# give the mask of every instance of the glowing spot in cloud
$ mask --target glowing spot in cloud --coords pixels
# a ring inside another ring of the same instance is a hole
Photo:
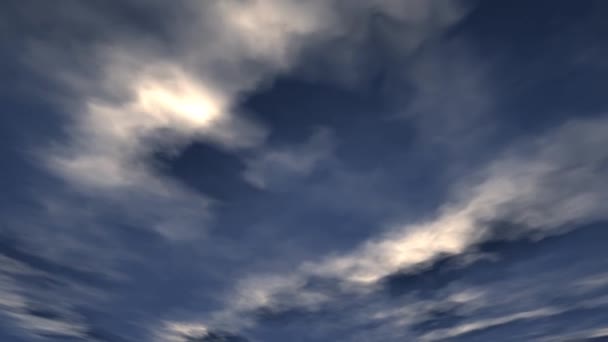
[[[129,87],[133,97],[124,103],[105,103],[91,98],[85,105],[86,114],[77,120],[74,142],[68,149],[69,153],[61,153],[53,159],[54,166],[58,168],[71,179],[87,185],[106,187],[126,186],[146,182],[146,187],[158,182],[152,181],[144,167],[137,163],[137,159],[157,148],[145,140],[161,133],[163,143],[180,143],[180,139],[196,139],[202,137],[211,137],[221,140],[218,125],[228,118],[225,100],[199,82],[187,76],[185,72],[175,67],[162,65],[148,68],[133,78]]]
[[[176,322],[166,322],[164,328],[156,334],[156,340],[164,342],[183,342],[187,338],[201,338],[205,336],[208,332],[208,328],[204,325],[196,323]]]
[[[208,129],[213,124],[213,120],[217,120],[225,111],[225,103],[216,95],[209,90],[187,78],[182,73],[175,73],[174,77],[167,81],[152,79],[146,79],[136,85],[136,101],[133,106],[135,110],[140,110],[146,114],[160,126],[169,126],[173,124],[186,130],[194,131]]]
[[[147,157],[160,150],[174,150],[193,141],[206,141],[230,150],[263,146],[267,129],[231,111],[239,96],[296,64],[300,50],[312,43],[329,41],[349,32],[351,16],[362,14],[373,7],[383,8],[394,14],[404,11],[416,18],[402,17],[404,21],[416,23],[419,15],[430,20],[428,13],[417,8],[427,6],[426,2],[414,3],[412,8],[394,7],[391,1],[357,5],[345,13],[339,11],[338,3],[330,1],[259,0],[241,1],[227,1],[189,4],[184,7],[194,16],[170,34],[177,44],[170,58],[153,44],[132,44],[119,40],[102,47],[90,59],[101,64],[103,77],[91,80],[87,77],[72,76],[86,87],[74,89],[82,110],[75,111],[67,142],[44,153],[45,160],[55,172],[72,184],[95,196],[112,192],[115,201],[125,189],[142,210],[141,217],[158,211],[149,209],[149,205],[166,204],[169,216],[188,202],[187,213],[197,212],[206,198],[180,187],[170,179],[160,176],[147,161]],[[315,160],[300,165],[280,155],[279,162],[291,173],[299,167],[308,168]],[[261,187],[265,186],[266,179],[255,174],[248,180]],[[166,222],[196,222],[197,214],[187,219],[171,219]],[[422,40],[432,35],[426,31],[413,33]],[[277,157],[266,154],[270,160]],[[108,100],[106,92],[113,94]],[[170,205],[171,201],[181,204]],[[154,217],[155,222],[163,221]]]

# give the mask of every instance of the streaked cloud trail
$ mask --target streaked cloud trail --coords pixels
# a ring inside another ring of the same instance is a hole
[[[0,219],[0,340],[20,342],[65,340],[111,342],[401,341],[554,341],[603,337],[608,316],[608,259],[602,249],[608,212],[608,103],[600,90],[607,87],[605,6],[597,2],[543,4],[429,0],[268,0],[182,1],[130,0],[119,4],[66,0],[60,4],[10,0],[0,8],[0,21],[6,46],[0,54],[0,73],[8,79],[0,91],[5,116],[1,117]]]

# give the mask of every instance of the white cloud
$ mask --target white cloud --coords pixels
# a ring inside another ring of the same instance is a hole
[[[453,189],[453,200],[441,207],[436,217],[424,222],[405,225],[369,242],[349,253],[302,264],[292,275],[262,275],[243,281],[231,298],[247,298],[245,302],[228,301],[226,311],[215,316],[239,324],[248,324],[246,319],[239,321],[238,317],[258,307],[289,305],[312,309],[331,298],[320,292],[300,286],[310,277],[333,279],[348,292],[366,292],[385,276],[402,271],[414,271],[417,267],[427,264],[440,255],[455,255],[465,252],[473,244],[481,241],[492,233],[491,221],[507,219],[522,226],[519,234],[535,234],[540,237],[561,232],[566,225],[574,226],[606,218],[608,200],[604,176],[608,154],[603,148],[608,142],[608,118],[599,118],[594,120],[569,122],[544,136],[518,144],[483,170]],[[309,303],[303,298],[317,298]]]
[[[83,113],[75,117],[75,121],[71,127],[71,138],[67,146],[61,146],[50,158],[51,166],[74,181],[103,188],[158,185],[153,174],[139,161],[149,153],[194,139],[206,139],[224,145],[229,148],[237,148],[258,144],[264,132],[253,124],[234,117],[229,112],[229,104],[223,95],[191,76],[180,66],[164,63],[151,62],[141,70],[131,71],[130,68],[138,68],[130,63],[121,63],[122,58],[115,58],[116,62],[107,67],[108,83],[118,82],[127,83],[127,96],[131,98],[123,102],[115,103],[91,97],[85,98]]]
[[[604,338],[608,337],[608,328],[598,328],[594,329],[590,329],[586,331],[580,331],[575,333],[569,334],[563,334],[555,336],[539,339],[539,341],[546,342],[565,342],[584,341],[588,340],[592,341],[596,340],[600,341]]]
[[[34,269],[25,264],[18,261],[4,256],[0,256],[3,263],[0,269],[0,312],[30,337],[35,338],[41,335],[55,335],[85,338],[88,326],[67,302],[48,305],[49,297],[62,297],[66,295],[55,291],[46,291],[44,287],[40,288],[19,282],[15,279],[21,275],[29,275],[35,277],[46,277],[50,276],[44,270]],[[46,317],[34,314],[34,310],[44,310],[51,307],[52,312],[58,313],[58,317]],[[76,290],[72,295],[77,294]]]
[[[411,1],[404,5],[397,1],[356,2],[346,5],[333,1],[257,0],[235,1],[187,3],[166,9],[170,13],[183,15],[184,20],[164,27],[171,40],[171,53],[166,52],[166,41],[138,38],[127,32],[112,32],[112,25],[100,25],[100,17],[83,8],[82,15],[90,15],[97,20],[90,21],[111,38],[85,51],[69,51],[71,60],[76,60],[82,71],[60,62],[63,51],[58,47],[48,46],[41,42],[33,42],[31,61],[40,71],[47,72],[71,85],[75,97],[70,100],[72,115],[67,138],[41,153],[52,170],[80,189],[95,196],[111,194],[112,200],[123,201],[133,215],[145,219],[150,210],[137,214],[136,210],[161,203],[166,207],[177,208],[171,201],[188,206],[185,211],[201,213],[184,220],[153,218],[167,223],[155,225],[157,231],[172,238],[192,237],[201,231],[201,227],[169,227],[175,225],[207,220],[211,215],[209,208],[210,200],[181,187],[160,175],[146,162],[151,153],[161,150],[175,150],[195,139],[219,145],[229,151],[263,146],[266,128],[235,112],[235,105],[243,94],[254,89],[261,83],[292,67],[297,62],[300,48],[346,34],[365,16],[375,11],[396,18],[404,24],[409,38],[406,50],[411,51],[430,36],[453,23],[464,14],[456,2],[444,3]],[[268,150],[256,161],[252,161],[246,179],[263,188],[268,180],[263,169],[273,163],[290,174],[307,174],[325,153],[317,148],[325,137],[318,135],[310,143],[311,154],[295,159],[285,151]]]
[[[200,338],[204,337],[208,332],[208,328],[201,324],[196,323],[180,322],[165,322],[163,327],[156,332],[154,337],[156,341],[163,342],[184,342],[187,337],[195,338],[199,337]]]
[[[562,228],[563,225],[589,222],[606,217],[606,192],[602,169],[608,155],[602,148],[608,141],[608,120],[603,118],[595,120],[571,122],[539,139],[516,147],[504,157],[491,164],[482,174],[483,180],[476,185],[467,180],[455,189],[454,200],[443,206],[436,217],[430,221],[409,225],[396,229],[383,238],[371,242],[349,255],[331,258],[313,268],[325,275],[339,274],[352,281],[373,282],[387,275],[431,260],[439,254],[460,254],[472,244],[485,237],[488,232],[487,224],[496,219],[507,219],[535,230]]]
[[[145,160],[157,150],[174,149],[196,139],[220,145],[227,150],[258,147],[262,152],[250,162],[245,178],[259,187],[267,186],[270,178],[269,171],[298,176],[309,174],[319,162],[329,157],[332,142],[327,132],[319,131],[306,144],[285,149],[268,149],[264,147],[265,129],[234,112],[236,103],[242,95],[296,63],[299,48],[336,37],[364,23],[363,17],[379,12],[399,20],[404,26],[404,37],[395,41],[403,51],[412,52],[427,39],[459,19],[464,13],[453,3],[418,1],[402,2],[389,0],[343,4],[331,1],[254,0],[250,1],[197,2],[186,5],[190,20],[171,32],[176,51],[168,54],[155,42],[138,42],[120,37],[83,54],[82,59],[101,64],[97,78],[79,74],[79,70],[59,70],[56,76],[70,80],[78,105],[73,111],[66,140],[46,150],[45,159],[50,168],[84,193],[123,208],[125,216],[170,238],[181,239],[195,236],[209,219],[211,200],[160,176]],[[465,204],[446,209],[436,221],[414,227],[409,226],[393,237],[373,242],[350,255],[330,259],[319,264],[315,273],[306,265],[301,269],[304,274],[338,275],[346,281],[372,281],[401,267],[426,261],[440,252],[458,253],[467,246],[475,209]],[[256,294],[253,298],[234,304],[241,309],[256,307],[272,300],[276,293],[296,291],[303,278],[296,276],[277,288],[275,280],[245,287],[242,291]],[[299,291],[295,303],[306,306],[315,305],[325,300],[324,295],[311,291]]]
[[[431,341],[444,340],[480,330],[509,323],[520,320],[529,319],[551,316],[559,313],[561,311],[551,308],[542,308],[537,310],[521,312],[502,317],[481,320],[446,329],[434,331],[421,337],[421,340],[426,341]]]
[[[435,32],[452,24],[463,14],[455,7],[435,1],[395,1],[349,2],[347,14],[341,13],[339,3],[331,1],[254,0],[248,1],[196,2],[188,5],[193,20],[171,33],[177,50],[172,53],[161,52],[159,48],[118,40],[102,48],[103,57],[90,60],[102,63],[101,72],[104,76],[87,81],[85,76],[77,75],[75,84],[85,86],[74,91],[80,109],[73,111],[66,141],[52,147],[46,161],[52,169],[85,193],[115,204],[125,210],[125,215],[171,238],[192,237],[210,218],[210,200],[158,175],[145,159],[156,150],[174,149],[194,140],[204,140],[230,150],[252,148],[262,151],[249,162],[244,178],[261,188],[266,187],[277,169],[284,174],[300,176],[311,173],[318,163],[329,156],[331,141],[325,133],[317,133],[305,144],[284,149],[267,149],[264,145],[266,129],[233,111],[239,97],[297,62],[298,49],[306,44],[338,36],[362,22],[353,19],[373,8],[402,21],[410,28],[398,40],[403,50],[412,51]],[[292,306],[313,307],[331,299],[322,292],[301,289],[309,276],[336,278],[351,290],[363,289],[390,274],[429,262],[441,254],[459,254],[484,237],[488,229],[484,224],[494,219],[507,218],[540,231],[567,224],[605,218],[608,192],[602,177],[605,171],[608,125],[605,119],[586,122],[573,122],[536,140],[515,148],[477,175],[479,181],[465,182],[454,190],[454,197],[428,221],[404,224],[348,253],[304,264],[291,275],[261,276],[244,280],[237,288],[236,299],[215,316],[217,321],[232,320],[238,325],[238,316],[244,312],[268,305],[281,305],[286,297]],[[193,323],[169,323],[167,329],[173,334],[203,334],[207,327]],[[461,327],[456,334],[499,323],[505,319]],[[19,308],[21,298],[7,293],[2,304]],[[70,327],[56,326],[47,322],[34,322],[45,329],[69,331]],[[478,83],[465,79],[465,89],[478,91]],[[485,102],[471,98],[475,111],[485,108]],[[436,82],[423,89],[434,100]],[[424,112],[429,104],[424,101],[416,105]],[[506,318],[529,317],[530,312]],[[76,326],[73,333],[81,334]]]

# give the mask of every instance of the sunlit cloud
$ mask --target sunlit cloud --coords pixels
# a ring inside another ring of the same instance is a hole
[[[240,323],[236,318],[258,308],[286,305],[310,309],[332,299],[324,293],[306,289],[304,285],[310,277],[320,277],[334,280],[348,292],[367,292],[385,277],[398,272],[414,272],[443,255],[457,255],[467,252],[471,247],[496,233],[505,235],[507,239],[532,234],[538,238],[563,232],[564,225],[576,226],[606,217],[606,193],[603,187],[589,187],[585,183],[600,184],[603,175],[599,170],[607,153],[600,147],[607,143],[608,122],[604,119],[569,123],[539,139],[525,142],[492,163],[478,175],[472,176],[471,181],[482,179],[477,183],[465,182],[454,187],[454,199],[438,210],[437,216],[426,222],[410,224],[389,230],[384,236],[365,243],[359,248],[345,255],[328,257],[321,261],[303,263],[295,273],[285,275],[257,276],[250,280],[242,282],[242,286],[237,288],[236,298],[247,298],[244,302],[230,301],[226,311],[218,316],[238,324],[248,324],[246,318]],[[497,232],[491,223],[506,218],[521,226],[520,230],[513,232]],[[568,142],[576,135],[580,144],[577,149],[572,149]],[[548,206],[562,209],[549,216],[544,212]],[[523,148],[533,152],[522,158],[520,153],[513,153]],[[574,160],[577,165],[586,165],[573,171],[569,167]],[[579,148],[588,152],[583,155],[574,152]],[[305,298],[316,298],[312,302]]]

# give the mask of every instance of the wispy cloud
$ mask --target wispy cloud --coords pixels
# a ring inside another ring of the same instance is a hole
[[[332,137],[331,132],[326,129],[319,129],[313,133],[307,142],[297,146],[281,147],[275,149],[267,148],[247,161],[247,167],[244,172],[243,177],[254,186],[265,189],[273,185],[279,185],[286,182],[290,179],[303,177],[307,176],[317,168],[318,164],[331,158],[334,147],[334,143]]]
[[[456,21],[464,13],[456,3],[410,2],[405,5],[395,1],[357,2],[345,7],[338,2],[313,1],[304,3],[295,1],[230,1],[218,3],[185,3],[168,10],[172,13],[186,14],[187,21],[165,27],[166,34],[173,40],[170,54],[161,40],[135,41],[132,36],[122,34],[77,53],[81,65],[85,59],[97,64],[94,70],[76,70],[72,65],[51,65],[63,52],[41,42],[33,42],[29,61],[44,73],[52,69],[51,76],[64,81],[71,86],[74,97],[70,99],[72,115],[66,131],[67,137],[42,153],[49,167],[79,189],[97,196],[106,193],[121,193],[111,199],[128,198],[124,203],[134,212],[143,208],[142,217],[150,215],[146,207],[169,207],[177,209],[171,202],[180,203],[181,213],[192,217],[179,220],[169,213],[167,218],[155,217],[159,224],[147,223],[155,230],[171,238],[190,237],[197,234],[201,227],[172,227],[190,222],[203,222],[211,216],[210,207],[212,200],[195,194],[160,176],[146,160],[153,152],[177,149],[193,140],[217,144],[230,151],[263,146],[267,128],[234,111],[236,103],[243,94],[254,89],[259,84],[287,70],[298,62],[299,51],[308,46],[343,35],[366,15],[376,11],[395,18],[411,29],[404,30],[410,38],[404,49],[412,51],[426,39]],[[283,169],[296,174],[310,168],[314,161],[302,159],[297,171],[292,158],[285,157],[285,153],[269,150],[256,161],[251,161],[245,178],[262,188],[266,181],[259,170],[272,159],[278,159]],[[98,18],[92,23],[112,38],[113,33],[110,25],[101,25]],[[86,8],[81,6],[83,15],[93,15]]]
[[[593,120],[569,122],[543,136],[520,143],[481,171],[453,189],[453,199],[438,209],[437,216],[427,221],[390,229],[384,236],[368,242],[349,253],[303,264],[296,272],[287,275],[259,276],[243,281],[227,304],[226,312],[218,313],[215,319],[232,321],[236,326],[253,324],[247,316],[259,309],[269,307],[300,307],[306,310],[315,310],[332,301],[336,293],[308,288],[307,284],[313,279],[324,278],[334,283],[339,292],[366,293],[374,288],[384,278],[397,272],[414,272],[444,255],[458,255],[466,252],[477,244],[499,233],[508,239],[531,235],[539,238],[563,232],[565,227],[574,227],[606,218],[605,192],[601,185],[607,156],[601,147],[606,144],[607,121],[601,118]],[[513,231],[497,231],[493,222],[507,220],[520,228]]]

